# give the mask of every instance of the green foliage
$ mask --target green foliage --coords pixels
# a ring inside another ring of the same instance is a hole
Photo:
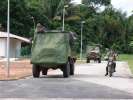
[[[21,56],[24,56],[22,57],[26,56],[30,56],[31,54],[31,47],[29,46],[25,46],[21,48]]]
[[[29,33],[32,21],[31,20],[29,16],[27,10],[28,12],[28,9],[24,0],[21,1],[21,2],[18,0],[10,0],[10,9],[11,7],[10,12],[11,16],[10,17],[10,21],[11,25],[10,23],[11,32],[15,34],[28,37],[29,36],[28,32]],[[0,15],[1,15],[0,19],[0,23],[2,23],[3,27],[4,25],[4,27],[6,31],[6,26],[7,16],[6,18],[7,14],[7,0],[2,0],[0,3],[1,7],[0,5]]]
[[[121,54],[119,55],[119,59],[120,61],[124,61],[128,62],[128,64],[133,74],[133,63],[132,58],[133,60],[133,55],[129,54],[131,55],[127,54]]]
[[[74,48],[77,52],[80,52],[80,48],[81,28],[81,21],[85,21],[83,29],[83,50],[85,51],[87,45],[92,44],[99,44],[103,45],[103,48],[112,48],[116,49],[121,52],[128,53],[132,53],[133,51],[133,15],[129,17],[126,17],[126,14],[118,10],[113,8],[110,4],[111,0],[82,0],[82,4],[77,5],[73,4],[70,3],[71,0],[21,0],[23,1],[15,0],[10,0],[11,16],[11,23],[10,25],[11,29],[11,33],[13,33],[17,35],[28,37],[28,38],[33,37],[34,29],[34,23],[32,18],[30,17],[34,17],[35,23],[35,24],[39,23],[43,24],[46,28],[51,29],[61,29],[62,27],[62,14],[64,6],[64,5],[68,5],[69,6],[65,11],[65,30],[68,31],[73,31],[77,33],[77,39]],[[2,24],[6,31],[7,13],[7,0],[1,0],[0,5],[0,24]],[[98,8],[102,6],[107,6],[105,7],[106,9],[102,12],[98,12]]]
[[[116,10],[115,9],[111,7],[107,7],[102,13],[98,14],[96,14],[92,17],[87,19],[85,25],[85,30],[84,28],[86,34],[85,35],[87,43],[90,44],[90,41],[96,43],[96,44],[99,43],[105,48],[113,48],[119,51],[121,51],[127,53],[131,53],[133,50],[130,46],[129,44],[131,40],[130,37],[133,37],[132,32],[133,34],[133,31],[131,31],[130,36],[128,30],[129,32],[128,25],[129,27],[129,22],[126,21],[128,20],[125,14],[120,11]]]

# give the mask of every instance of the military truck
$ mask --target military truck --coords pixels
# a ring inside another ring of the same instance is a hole
[[[32,71],[33,77],[38,78],[40,76],[40,72],[42,72],[43,75],[47,75],[48,70],[50,69],[54,69],[54,70],[59,68],[63,73],[64,78],[65,77],[69,77],[70,75],[74,75],[74,64],[76,60],[76,58],[72,56],[71,52],[71,48],[70,44],[71,40],[73,37],[73,35],[68,32],[54,31],[44,31],[46,32],[42,32],[38,33],[35,35],[32,47],[32,52],[31,63],[33,64]]]
[[[93,45],[91,46],[87,46],[87,61],[85,62],[90,63],[90,60],[94,60],[95,62],[98,61],[96,62],[101,63],[101,58],[100,47],[97,45]]]

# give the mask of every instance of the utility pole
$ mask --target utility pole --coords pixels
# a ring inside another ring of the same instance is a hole
[[[67,6],[69,5],[65,5],[63,9],[63,20],[62,25],[63,23],[62,27],[62,31],[64,31],[64,27],[65,21],[64,23],[65,17],[65,8],[69,7]]]
[[[82,60],[83,52],[83,25],[85,22],[86,21],[82,21],[81,24],[81,38],[80,43],[81,41],[80,53],[80,60]]]
[[[8,0],[8,4],[7,15],[7,56],[6,54],[7,58],[7,65],[6,63],[7,67],[7,77],[11,76],[10,75],[10,51],[9,53],[10,49],[9,51],[10,47],[10,0]]]

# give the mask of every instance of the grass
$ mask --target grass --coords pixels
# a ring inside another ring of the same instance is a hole
[[[77,59],[76,63],[78,64],[82,64],[87,62],[86,61],[84,58],[83,60]]]
[[[128,64],[133,74],[133,54],[121,54],[119,55],[119,59],[120,61],[124,61],[128,62]]]

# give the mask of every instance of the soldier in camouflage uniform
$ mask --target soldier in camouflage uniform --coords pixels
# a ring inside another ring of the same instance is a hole
[[[46,28],[44,26],[39,23],[38,23],[36,27],[36,33],[42,33],[46,31]]]
[[[108,57],[108,61],[110,57],[111,59],[112,57],[113,69],[114,67],[114,72],[116,72],[116,61],[117,53],[113,50],[112,49],[107,53]],[[108,63],[106,67],[106,72],[105,76],[109,75],[108,74]]]

